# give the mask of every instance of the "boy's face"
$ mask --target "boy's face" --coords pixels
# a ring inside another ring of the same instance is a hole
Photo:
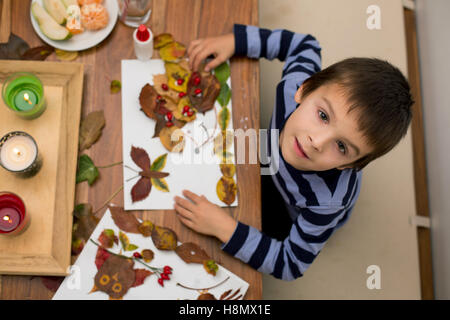
[[[280,145],[284,159],[292,166],[298,170],[311,171],[323,171],[336,168],[340,170],[351,167],[350,164],[370,153],[372,149],[367,143],[358,128],[356,110],[347,114],[349,107],[340,87],[336,84],[328,84],[320,87],[311,93],[304,99],[302,99],[302,87],[296,92],[295,99],[300,105],[289,117],[280,135]]]

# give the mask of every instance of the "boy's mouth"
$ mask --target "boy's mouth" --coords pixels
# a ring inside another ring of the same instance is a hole
[[[300,143],[298,142],[297,138],[294,137],[294,149],[296,153],[299,157],[309,159],[309,158],[306,154],[302,148]]]

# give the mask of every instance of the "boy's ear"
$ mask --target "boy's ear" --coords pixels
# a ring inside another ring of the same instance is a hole
[[[301,102],[302,95],[303,89],[303,85],[301,85],[295,94],[294,98],[297,103],[300,104]]]

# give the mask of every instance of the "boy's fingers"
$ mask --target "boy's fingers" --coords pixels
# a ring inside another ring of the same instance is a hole
[[[192,41],[188,47],[187,52],[188,55],[190,55],[190,54],[194,48],[200,44],[202,40],[201,39],[197,39],[197,40]]]
[[[182,216],[181,214],[177,214],[177,216],[183,224],[192,229],[194,229],[194,223],[190,220]]]
[[[187,210],[178,204],[174,204],[174,208],[178,214],[186,219],[190,220],[191,212]]]
[[[198,68],[202,61],[212,54],[216,53],[210,48],[204,48],[196,54],[193,63],[193,70],[197,72]]]
[[[223,61],[223,58],[221,56],[217,56],[217,57],[208,63],[205,67],[205,71],[208,72],[220,65]]]
[[[195,205],[190,201],[186,199],[179,197],[175,197],[175,200],[177,204],[190,211],[193,211],[195,209]]]
[[[194,193],[188,190],[183,190],[183,195],[190,199],[195,203],[197,203],[202,200],[201,197]]]

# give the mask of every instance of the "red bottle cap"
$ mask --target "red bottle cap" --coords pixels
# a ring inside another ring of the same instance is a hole
[[[136,36],[138,40],[143,41],[147,41],[149,39],[150,35],[150,34],[146,26],[142,24],[138,27],[138,30]]]

